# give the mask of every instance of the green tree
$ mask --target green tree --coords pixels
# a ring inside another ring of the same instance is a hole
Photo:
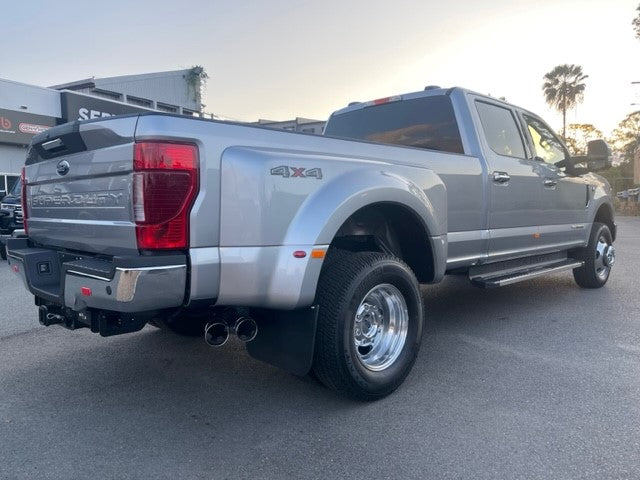
[[[632,25],[634,29],[636,38],[640,41],[640,3],[636,9],[637,13],[638,12],[636,16],[632,21]]]
[[[582,102],[586,85],[583,81],[589,76],[584,74],[581,66],[572,64],[563,64],[555,67],[543,77],[544,81],[542,88],[546,102],[553,108],[562,113],[563,119],[563,128],[562,135],[564,140],[566,137],[566,115],[567,111],[577,106],[578,103]]]
[[[619,124],[617,128],[613,132],[611,137],[609,140],[613,150],[621,154],[625,161],[629,161],[632,162],[635,150],[640,146],[640,110],[627,115]]]
[[[189,69],[185,77],[187,82],[188,88],[192,95],[193,100],[201,107],[202,99],[202,92],[209,77],[209,76],[203,66],[199,65],[195,65]]]
[[[586,155],[587,143],[591,140],[602,138],[604,137],[603,132],[591,124],[569,124],[566,131],[565,142],[572,155]]]
[[[633,187],[633,172],[634,152],[640,145],[640,111],[636,111],[626,116],[614,131],[609,139],[609,143],[614,151],[622,157],[622,162],[617,166],[611,168],[601,173],[607,178],[615,191],[621,191]]]

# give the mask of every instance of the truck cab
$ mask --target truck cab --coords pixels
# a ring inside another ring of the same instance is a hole
[[[609,167],[609,150],[602,140],[589,143],[595,160],[588,169],[581,165],[587,158],[573,159],[559,136],[536,114],[494,98],[461,88],[445,89],[430,87],[423,92],[385,98],[364,103],[357,102],[332,114],[325,128],[325,135],[364,141],[379,141],[408,147],[450,152],[474,158],[473,166],[463,159],[451,157],[449,165],[436,164],[428,158],[424,162],[438,173],[447,188],[448,251],[447,270],[581,246],[587,241],[590,223],[596,217],[607,224],[614,238],[616,229],[611,202],[611,189],[606,180],[592,172]]]

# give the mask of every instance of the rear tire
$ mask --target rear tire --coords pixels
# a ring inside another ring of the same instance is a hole
[[[612,267],[615,262],[615,249],[612,244],[612,235],[607,225],[595,222],[593,224],[589,240],[587,247],[580,249],[576,252],[575,258],[584,262],[583,266],[573,270],[574,279],[579,286],[585,288],[600,288],[604,286],[608,280]]]
[[[376,400],[390,394],[401,385],[413,366],[420,346],[423,330],[423,307],[418,281],[409,267],[394,256],[372,252],[351,252],[340,250],[330,250],[320,277],[316,300],[320,307],[314,355],[313,372],[324,385],[349,397],[361,400]]]

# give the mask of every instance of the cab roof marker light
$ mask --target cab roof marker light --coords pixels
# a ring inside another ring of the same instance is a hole
[[[397,96],[386,97],[366,102],[364,104],[365,107],[377,105],[380,105],[393,102],[399,101],[403,100],[401,95],[397,95]]]

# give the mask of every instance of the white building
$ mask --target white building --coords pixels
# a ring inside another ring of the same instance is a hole
[[[104,116],[133,113],[151,109],[171,113],[187,115],[201,115],[202,109],[201,98],[203,70],[200,66],[191,69],[104,78],[89,78],[47,88],[0,79],[0,198],[9,191],[18,178],[26,156],[26,148],[34,135],[58,124]]]

